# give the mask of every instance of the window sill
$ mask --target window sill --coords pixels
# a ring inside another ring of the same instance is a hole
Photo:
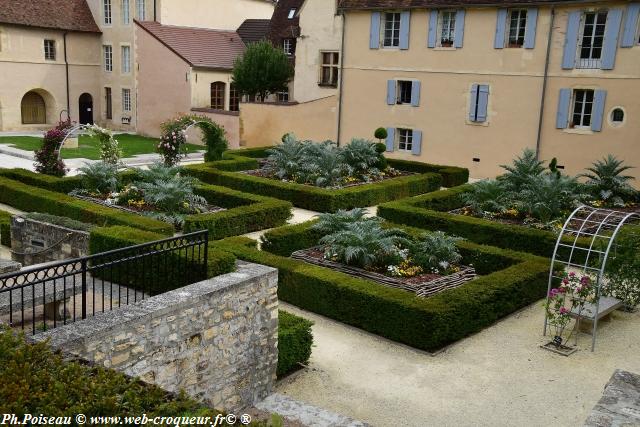
[[[587,135],[591,135],[595,133],[594,131],[593,131],[589,128],[579,128],[576,127],[572,128],[567,128],[562,131],[565,133],[572,134]]]
[[[318,85],[319,87],[332,88],[337,88],[338,85],[337,84],[325,83],[319,82]]]
[[[437,46],[433,48],[433,50],[438,51],[453,51],[457,50],[457,48],[453,46],[449,47],[445,46]]]
[[[488,121],[480,122],[475,122],[468,119],[466,119],[465,122],[465,124],[473,126],[482,126],[486,127],[489,126],[489,122]]]

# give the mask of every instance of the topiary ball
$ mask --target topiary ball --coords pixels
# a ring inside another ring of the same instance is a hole
[[[379,128],[377,128],[374,133],[374,137],[378,139],[386,139],[388,135],[387,131],[385,128],[381,127]]]
[[[376,142],[375,147],[376,152],[380,154],[385,152],[386,150],[386,144],[384,143],[377,143]]]

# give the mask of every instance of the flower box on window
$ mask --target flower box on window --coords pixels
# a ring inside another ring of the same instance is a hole
[[[441,46],[444,47],[452,47],[454,43],[453,40],[447,39],[443,39],[445,40],[441,40]]]

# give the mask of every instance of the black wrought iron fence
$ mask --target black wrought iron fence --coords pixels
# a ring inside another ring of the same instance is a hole
[[[33,334],[103,312],[205,279],[207,274],[208,242],[207,230],[114,250],[80,258],[51,263],[0,276],[0,323],[8,323],[11,327],[30,329]]]

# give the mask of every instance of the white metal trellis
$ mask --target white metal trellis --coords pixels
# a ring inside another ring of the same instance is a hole
[[[581,270],[583,274],[596,275],[596,298],[594,304],[592,342],[591,350],[594,351],[595,347],[602,282],[607,261],[617,235],[623,226],[631,222],[640,220],[640,214],[636,212],[625,212],[608,209],[595,208],[583,205],[574,210],[565,223],[557,239],[551,262],[548,283],[547,300],[555,279],[562,279],[556,274],[558,263],[566,267]],[[544,334],[546,336],[548,325],[545,313]]]

